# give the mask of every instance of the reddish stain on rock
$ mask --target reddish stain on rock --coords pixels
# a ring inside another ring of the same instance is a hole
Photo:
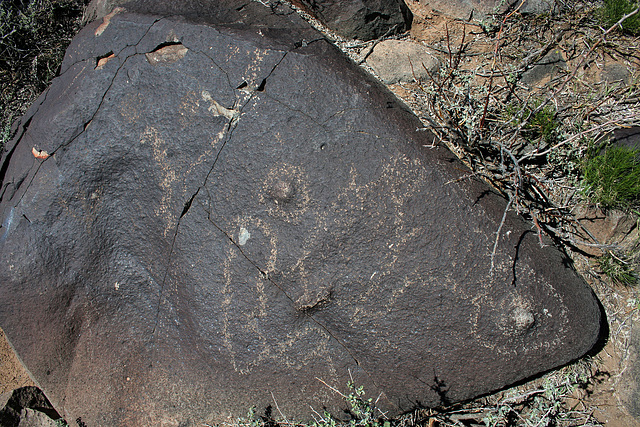
[[[166,64],[173,63],[181,59],[185,56],[189,49],[181,44],[171,44],[157,49],[152,52],[145,54],[148,61],[151,65]]]
[[[112,12],[107,15],[103,17],[103,23],[100,25],[98,27],[95,31],[95,35],[96,37],[101,35],[106,29],[109,26],[111,18],[117,14],[125,11],[125,9],[121,7],[115,7]]]

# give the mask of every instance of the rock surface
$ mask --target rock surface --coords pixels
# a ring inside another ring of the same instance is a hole
[[[44,413],[28,408],[24,408],[21,412],[20,421],[17,427],[59,427],[60,425],[55,421]]]
[[[308,12],[338,34],[346,38],[365,40],[372,40],[387,35],[391,35],[403,32],[410,29],[412,20],[411,12],[403,0],[292,0],[292,3]]]
[[[446,15],[460,19],[468,20],[473,18],[478,19],[483,19],[493,14],[500,14],[518,8],[519,13],[526,13],[537,14],[553,12],[557,11],[562,4],[556,0],[524,0],[493,0],[419,0],[420,4],[430,7]]]
[[[631,415],[640,423],[640,325],[634,323],[633,327],[629,350],[628,369],[623,373],[619,387],[622,398],[622,402]]]
[[[3,427],[44,427],[55,425],[55,419],[59,419],[60,415],[56,411],[41,390],[34,386],[28,386],[19,388],[11,392],[0,395],[0,425]]]
[[[472,398],[566,363],[587,353],[598,340],[601,320],[598,302],[561,253],[549,245],[541,249],[531,226],[509,212],[501,225],[506,202],[483,183],[469,178],[465,167],[443,146],[430,147],[434,137],[418,130],[420,122],[386,90],[288,12],[238,5],[231,14],[196,14],[197,2],[137,2],[88,26],[71,42],[60,76],[25,115],[3,157],[0,209],[0,325],[31,373],[66,419],[89,425],[193,425],[234,421],[254,405],[261,409],[276,404],[286,416],[307,420],[325,405],[338,414],[343,402],[326,384],[342,389],[351,375],[391,415],[419,405],[438,405]]]
[[[380,79],[386,84],[392,84],[400,82],[411,82],[415,80],[421,81],[425,80],[438,73],[439,61],[424,47],[418,43],[396,40],[386,40],[377,44],[368,58],[367,62],[374,70]]]

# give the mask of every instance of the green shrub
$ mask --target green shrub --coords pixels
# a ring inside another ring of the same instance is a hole
[[[609,147],[595,155],[589,155],[583,165],[583,191],[592,202],[604,208],[618,208],[625,209],[637,205],[640,200],[640,167],[639,150],[635,150],[624,147]]]
[[[617,22],[625,15],[633,11],[638,6],[637,2],[633,2],[628,0],[605,0],[600,11],[602,23],[608,28],[615,24]],[[635,14],[625,20],[622,24],[622,32],[633,35],[640,35],[640,14]]]

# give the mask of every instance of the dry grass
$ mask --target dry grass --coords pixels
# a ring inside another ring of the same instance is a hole
[[[41,0],[21,1],[0,1],[0,149],[11,136],[10,130],[13,122],[19,118],[45,89],[57,74],[67,46],[80,27],[83,10],[89,0]]]

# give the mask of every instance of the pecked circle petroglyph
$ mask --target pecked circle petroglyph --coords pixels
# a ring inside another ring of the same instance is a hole
[[[288,164],[279,164],[272,168],[268,173],[264,181],[259,197],[259,201],[266,206],[269,215],[286,221],[295,223],[308,209],[311,201],[307,183],[308,179],[301,167]]]

